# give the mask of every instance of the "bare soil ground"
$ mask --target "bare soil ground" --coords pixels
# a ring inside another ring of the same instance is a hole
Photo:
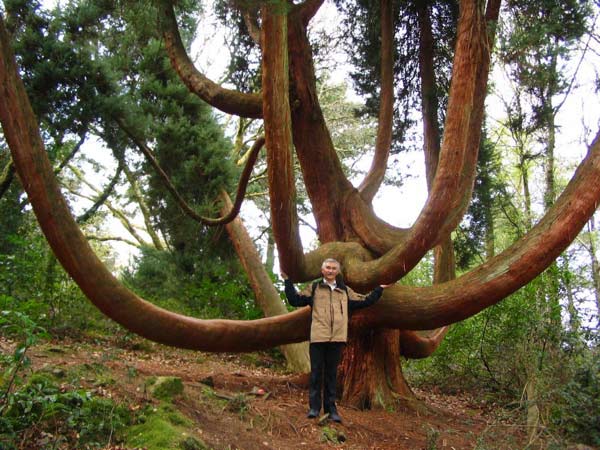
[[[525,436],[521,427],[499,419],[498,411],[476,403],[466,395],[452,396],[416,391],[417,397],[427,407],[417,411],[410,409],[360,411],[340,404],[339,411],[343,419],[343,424],[306,418],[307,406],[307,377],[285,373],[269,354],[234,355],[230,354],[210,354],[174,349],[135,340],[125,348],[118,348],[109,342],[80,342],[62,341],[43,345],[29,350],[35,368],[68,373],[82,367],[102,367],[101,376],[110,382],[99,383],[87,374],[79,381],[97,394],[126,402],[133,411],[158,401],[149,397],[144,382],[150,376],[177,376],[184,381],[184,394],[174,399],[174,406],[193,421],[194,429],[189,431],[199,437],[210,449],[357,449],[525,449]],[[0,347],[7,351],[6,342],[0,342]],[[207,397],[207,391],[211,392],[212,400]]]

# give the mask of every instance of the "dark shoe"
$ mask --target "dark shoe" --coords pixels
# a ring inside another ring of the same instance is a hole
[[[318,417],[319,413],[318,411],[314,409],[310,409],[307,415],[308,418],[311,419]]]
[[[339,423],[343,422],[342,421],[341,417],[339,415],[335,410],[334,412],[330,412],[329,417],[332,421]]]

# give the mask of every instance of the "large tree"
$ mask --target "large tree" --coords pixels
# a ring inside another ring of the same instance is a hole
[[[261,91],[241,92],[221,87],[196,69],[182,44],[172,3],[168,0],[158,0],[159,21],[172,64],[189,90],[222,112],[248,118],[263,118],[265,133],[272,228],[282,270],[298,283],[318,277],[321,261],[329,256],[341,260],[347,284],[364,292],[381,283],[394,283],[410,272],[429,250],[447,242],[450,234],[460,222],[471,198],[484,113],[484,104],[495,26],[500,8],[500,0],[466,0],[460,1],[449,94],[444,113],[443,133],[438,149],[434,133],[431,140],[429,197],[413,226],[404,230],[377,218],[371,205],[385,174],[393,136],[393,25],[390,0],[380,0],[380,58],[379,121],[372,166],[357,189],[345,177],[319,103],[312,52],[307,29],[323,0],[252,2],[239,2],[250,30],[261,39]],[[457,278],[447,277],[428,287],[411,287],[398,284],[388,289],[378,305],[356,314],[351,322],[353,331],[345,363],[344,400],[360,406],[388,403],[398,395],[412,397],[401,373],[400,356],[425,357],[434,350],[442,333],[422,334],[413,330],[430,330],[460,321],[502,300],[538,275],[569,245],[595,210],[600,198],[600,142],[597,137],[566,189],[536,225],[527,234],[504,251]],[[148,303],[120,284],[96,257],[75,223],[56,183],[10,47],[10,38],[0,21],[0,120],[16,167],[41,226],[60,262],[94,304],[110,317],[136,333],[165,344],[208,351],[249,351],[308,339],[310,312],[306,309],[255,321],[200,320],[171,313]],[[295,197],[294,156],[298,161],[316,222],[320,247],[307,253],[301,243]],[[419,10],[420,23],[425,24],[433,8]]]

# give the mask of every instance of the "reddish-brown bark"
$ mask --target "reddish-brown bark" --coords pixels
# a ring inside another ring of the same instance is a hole
[[[443,240],[456,225],[464,212],[463,198],[470,185],[462,180],[471,180],[476,166],[470,162],[476,160],[479,137],[479,131],[475,131],[473,116],[482,120],[483,98],[476,90],[483,83],[487,83],[487,71],[481,71],[482,63],[489,58],[488,46],[484,17],[478,3],[474,1],[462,1],[458,29],[458,35],[453,67],[453,75],[440,158],[428,199],[417,220],[409,232],[406,240],[377,259],[362,265],[361,268],[350,272],[349,276],[362,285],[374,285],[377,280],[367,278],[373,274],[377,274],[379,282],[393,282],[411,270],[428,250]]]
[[[400,343],[398,330],[363,330],[350,333],[348,343],[344,351],[343,360],[340,365],[339,376],[342,392],[342,403],[362,409],[381,408],[392,406],[399,400],[414,400],[414,395],[402,375],[400,363]]]
[[[372,164],[365,178],[358,188],[362,198],[370,204],[383,181],[385,174],[392,141],[393,109],[394,102],[393,77],[393,20],[391,0],[381,0],[380,5],[381,39],[381,73],[380,104],[375,152]]]
[[[179,33],[172,2],[168,0],[159,0],[157,4],[159,9],[159,21],[165,42],[165,46],[173,67],[190,91],[194,93],[211,105],[223,112],[250,118],[260,118],[262,114],[262,100],[260,94],[248,94],[224,88],[210,80],[196,68],[187,54]]]
[[[431,188],[438,163],[440,150],[440,128],[438,118],[438,97],[436,91],[436,86],[434,70],[434,44],[430,18],[426,2],[420,2],[417,8],[417,12],[419,21],[420,39],[419,46],[419,74],[421,82],[421,99],[423,126],[425,170],[428,189]]]
[[[472,189],[488,74],[490,39],[485,26],[497,16],[500,0],[489,1],[486,23],[478,1],[461,1],[461,12],[450,96],[439,163],[434,165],[435,149],[429,153],[431,192],[427,203],[415,225],[409,230],[400,230],[376,218],[368,201],[355,190],[344,176],[319,105],[310,46],[306,34],[306,25],[322,1],[309,0],[295,8],[282,0],[276,13],[265,3],[262,16],[263,84],[262,98],[223,90],[195,71],[182,46],[169,2],[163,2],[165,38],[173,63],[189,88],[213,105],[250,118],[264,114],[273,229],[283,269],[297,282],[317,277],[322,259],[333,256],[342,262],[347,283],[358,291],[365,291],[380,283],[396,281],[413,267],[425,253],[439,243],[448,244],[447,237],[464,213]],[[405,330],[426,330],[460,321],[503,299],[544,270],[575,237],[600,202],[600,143],[597,137],[569,185],[546,216],[520,241],[474,270],[454,280],[447,274],[436,279],[439,284],[418,288],[397,285],[387,289],[379,304],[357,313],[351,323],[353,333],[343,366],[345,400],[358,405],[372,404],[377,392],[384,392],[384,403],[396,393],[410,397],[397,363],[399,354],[420,358],[432,353],[445,332],[423,333]],[[60,262],[94,304],[111,318],[138,334],[165,344],[212,351],[246,351],[307,340],[310,317],[306,309],[259,321],[203,321],[170,313],[143,300],[119,284],[93,253],[72,218],[53,175],[40,138],[36,121],[17,73],[6,32],[0,20],[0,118],[15,166],[41,227]],[[292,154],[295,147],[307,190],[314,209],[321,246],[314,251],[303,255],[294,201],[294,177],[292,171]],[[443,249],[439,262],[451,267],[451,254]],[[425,118],[430,128],[435,126],[431,109]],[[381,135],[388,133],[384,122]],[[382,331],[383,327],[402,331]],[[371,382],[364,378],[373,373]]]
[[[341,217],[345,196],[354,189],[343,173],[341,164],[336,153],[319,104],[311,49],[302,15],[297,10],[289,14],[288,31],[290,90],[290,97],[293,137],[293,141],[300,164],[305,185],[312,204],[319,237],[322,243],[342,240],[344,233]]]
[[[223,320],[200,320],[175,314],[157,307],[137,296],[119,283],[96,256],[77,226],[61,193],[42,143],[37,123],[21,81],[17,74],[16,67],[3,21],[0,19],[0,121],[17,170],[42,230],[57,258],[84,293],[103,313],[132,331],[151,340],[174,346],[212,351],[246,351],[305,340],[308,334],[309,314],[305,309],[282,316],[247,322]]]
[[[240,218],[237,217],[226,225],[226,229],[247,275],[258,305],[267,318],[286,314],[288,311],[262,263],[260,255]],[[310,372],[309,352],[307,342],[280,346],[281,352],[285,355],[288,368],[295,372]],[[227,193],[223,191],[220,197],[223,205],[221,209],[224,215],[234,207]]]
[[[303,271],[304,263],[303,249],[299,233],[298,220],[296,209],[295,182],[292,155],[292,137],[289,95],[287,34],[287,15],[282,13],[276,8],[272,10],[266,6],[262,8],[263,17],[261,39],[263,51],[262,72],[264,125],[267,151],[267,160],[273,236],[279,250],[281,269],[292,277]],[[280,2],[279,7],[285,6],[285,2]]]

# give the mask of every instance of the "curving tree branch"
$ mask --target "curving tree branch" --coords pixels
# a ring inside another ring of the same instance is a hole
[[[400,330],[400,353],[404,356],[411,359],[420,359],[425,358],[433,354],[443,340],[449,330],[448,325],[429,332],[422,331]]]
[[[380,101],[378,127],[374,157],[370,169],[358,189],[365,201],[371,203],[384,178],[390,151],[392,140],[393,110],[394,101],[393,52],[393,34],[394,30],[391,0],[380,0],[381,39],[381,76]]]
[[[165,344],[212,351],[245,351],[305,340],[309,331],[309,312],[305,309],[273,318],[245,322],[220,320],[208,321],[195,319],[168,312],[143,300],[119,284],[94,254],[72,217],[61,193],[46,154],[22,83],[18,77],[3,22],[0,23],[0,119],[17,171],[22,179],[40,225],[58,259],[92,302],[108,316],[140,335]],[[527,235],[504,252],[472,271],[455,280],[425,288],[398,286],[387,288],[383,301],[355,316],[354,322],[360,326],[383,326],[413,329],[427,329],[462,320],[499,301],[532,279],[551,263],[579,232],[600,202],[600,132],[582,163],[564,192],[542,220]]]
[[[289,98],[287,16],[278,11],[285,11],[286,1],[280,0],[273,9],[266,6],[262,6],[262,19],[261,40],[263,53],[262,62],[263,109],[267,156],[270,201],[273,235],[279,252],[281,269],[292,277],[304,271],[304,259],[302,243],[300,237],[296,205],[295,184],[292,155],[292,137]]]
[[[117,118],[116,121],[138,148],[145,156],[160,177],[164,184],[184,213],[194,220],[205,225],[213,226],[226,224],[232,221],[239,213],[246,191],[249,180],[260,150],[265,142],[264,137],[258,137],[250,150],[238,186],[235,202],[230,212],[221,218],[210,218],[202,216],[195,212],[191,207],[181,196],[171,181],[169,177],[164,171],[148,146],[132,132],[122,119]]]
[[[587,154],[564,191],[542,219],[527,234],[504,251],[473,270],[454,280],[429,287],[394,286],[386,289],[385,293],[392,301],[385,298],[360,319],[370,326],[401,326],[408,329],[420,329],[433,328],[457,322],[471,316],[503,299],[530,281],[547,268],[574,239],[600,204],[600,133],[599,131]]]
[[[165,40],[165,46],[173,67],[189,90],[214,107],[226,113],[249,118],[260,118],[262,114],[262,103],[260,94],[248,94],[223,88],[209,79],[195,68],[182,42],[173,8],[173,3],[169,0],[158,0],[159,16],[159,24]]]
[[[359,284],[374,284],[374,280],[368,280],[367,276],[377,273],[381,283],[393,282],[400,278],[413,268],[427,251],[443,240],[457,224],[466,209],[465,192],[473,186],[466,182],[474,177],[477,154],[481,124],[483,119],[484,94],[476,96],[476,88],[482,83],[487,83],[487,70],[481,70],[482,66],[488,67],[490,57],[484,18],[477,1],[471,0],[461,3],[457,45],[454,61],[452,83],[440,160],[437,168],[428,199],[415,223],[411,228],[405,241],[398,245],[357,273],[352,274],[352,278],[360,279]]]

